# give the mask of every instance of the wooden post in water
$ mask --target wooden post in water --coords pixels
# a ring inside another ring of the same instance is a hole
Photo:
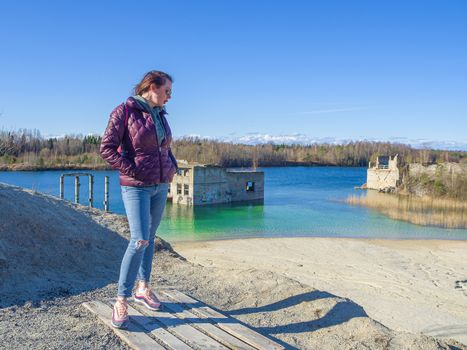
[[[75,176],[75,203],[79,204],[79,189],[80,185],[79,180],[79,176]]]
[[[94,177],[92,174],[88,173],[69,173],[67,174],[62,174],[60,177],[60,198],[64,200],[64,177],[67,176],[74,176],[75,178],[75,203],[79,204],[79,197],[80,179],[79,181],[80,176],[87,176],[88,178],[89,193],[88,202],[89,207],[93,208],[94,193],[93,189],[94,183]]]
[[[104,193],[104,208],[105,212],[108,212],[109,210],[109,177],[107,176],[105,176]]]
[[[60,178],[60,198],[63,199],[64,199],[64,175],[61,175]]]
[[[90,174],[88,175],[89,181],[89,207],[92,208],[93,206],[93,192],[94,176]]]

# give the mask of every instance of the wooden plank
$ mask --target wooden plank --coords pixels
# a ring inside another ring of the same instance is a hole
[[[132,306],[144,315],[148,317],[154,318],[165,326],[168,331],[181,340],[194,348],[199,349],[228,350],[228,348],[210,337],[201,332],[169,312],[158,310],[160,311],[153,311],[135,303]]]
[[[161,325],[155,324],[155,320],[151,320],[151,316],[147,317],[135,309],[130,305],[128,305],[128,312],[131,319],[162,342],[167,348],[175,350],[192,350],[193,348],[189,346],[160,326]]]
[[[146,350],[150,349],[163,350],[165,349],[153,339],[146,334],[130,319],[127,330],[124,330],[115,328],[111,325],[112,309],[107,305],[99,301],[84,302],[82,305],[87,309],[98,316],[101,321],[108,326],[129,346],[133,349],[138,350]]]
[[[176,290],[162,290],[160,291],[175,301],[186,305],[190,311],[197,315],[208,317],[220,328],[226,331],[245,342],[260,350],[282,350],[284,347],[266,337],[239,323],[238,321],[212,309],[203,303],[188,296]]]
[[[198,316],[184,309],[179,303],[175,302],[167,296],[160,293],[156,293],[157,297],[163,302],[164,308],[166,308],[173,312],[176,316],[187,321],[195,328],[200,330],[219,342],[232,349],[245,350],[256,350],[256,349],[221,329],[208,322],[209,318],[202,316]]]

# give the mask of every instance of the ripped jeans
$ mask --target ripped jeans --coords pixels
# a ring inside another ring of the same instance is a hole
[[[136,280],[149,282],[152,268],[152,263],[154,252],[154,242],[156,231],[160,223],[165,206],[169,184],[165,183],[143,187],[121,186],[122,197],[129,224],[130,230],[131,238],[121,263],[120,274],[118,285],[118,296],[126,297],[130,297]]]

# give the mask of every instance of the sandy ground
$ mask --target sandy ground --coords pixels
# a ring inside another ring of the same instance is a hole
[[[463,310],[465,276],[460,266],[465,246],[462,242],[430,242],[433,246],[411,242],[402,247],[394,247],[398,242],[375,242],[322,239],[280,239],[276,240],[251,240],[177,244],[175,252],[167,243],[159,241],[153,267],[152,284],[154,288],[174,287],[234,317],[281,344],[287,349],[452,349],[467,349],[465,345],[448,337],[462,339],[462,328],[466,323]],[[124,217],[76,206],[44,195],[0,184],[0,349],[128,349],[110,329],[103,325],[81,305],[84,301],[115,296],[120,261],[128,239],[128,225]],[[420,329],[421,324],[432,329]],[[421,331],[438,336],[423,335]]]
[[[467,345],[467,241],[401,241],[321,238],[279,238],[277,239],[255,239],[174,244],[175,250],[192,262],[219,269],[228,269],[234,266],[240,270],[247,270],[253,267],[260,271],[270,271],[320,290],[324,290],[341,297],[349,298],[364,308],[368,316],[395,330],[421,333],[442,338],[454,338]]]

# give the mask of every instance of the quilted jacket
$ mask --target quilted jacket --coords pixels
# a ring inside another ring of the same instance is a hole
[[[120,171],[120,184],[126,186],[148,186],[160,183],[170,183],[177,170],[177,162],[171,151],[172,134],[165,115],[165,111],[160,113],[166,136],[159,148],[154,123],[150,114],[144,111],[133,98],[129,97],[125,103],[116,107],[112,112],[100,146],[101,157],[113,168]]]

